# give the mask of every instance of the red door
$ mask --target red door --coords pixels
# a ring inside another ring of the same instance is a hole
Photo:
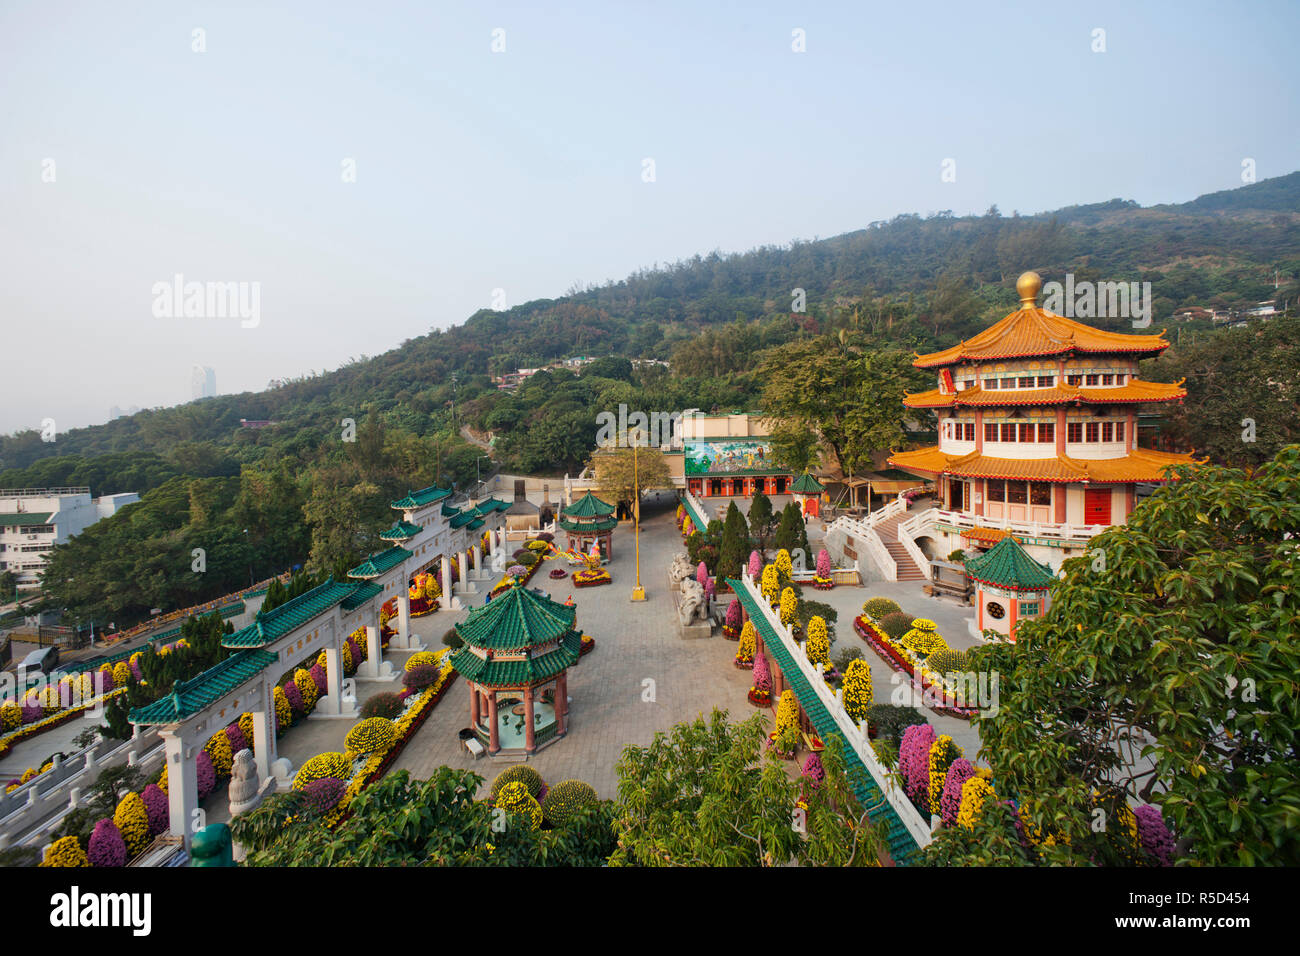
[[[1111,505],[1112,493],[1110,489],[1085,489],[1084,516],[1085,523],[1089,525],[1111,525]]]

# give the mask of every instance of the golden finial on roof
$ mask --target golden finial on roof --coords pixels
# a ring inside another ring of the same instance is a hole
[[[1020,276],[1016,285],[1017,292],[1020,297],[1022,309],[1033,310],[1036,306],[1037,297],[1042,285],[1041,277],[1035,271],[1027,271]]]

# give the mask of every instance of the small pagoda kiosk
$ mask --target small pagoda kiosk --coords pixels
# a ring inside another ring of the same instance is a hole
[[[578,663],[582,636],[576,628],[576,609],[516,585],[507,589],[482,606],[471,610],[465,621],[453,627],[464,645],[452,654],[452,666],[469,683],[471,696],[471,728],[492,754],[528,755],[568,733],[567,669]]]
[[[596,497],[589,491],[574,503],[565,507],[558,519],[559,526],[566,532],[569,548],[587,554],[593,544],[597,545],[602,559],[608,560],[612,555],[612,533],[618,522],[615,516],[615,507]]]
[[[791,484],[791,493],[799,504],[805,517],[819,517],[820,496],[824,490],[824,486],[808,472],[804,472]]]
[[[1014,644],[1018,621],[1039,617],[1046,612],[1049,601],[1049,588],[1055,578],[1049,566],[1039,563],[1029,555],[1014,536],[1007,535],[986,552],[967,558],[965,562],[966,573],[976,584],[977,627],[981,633],[986,629],[993,629]]]

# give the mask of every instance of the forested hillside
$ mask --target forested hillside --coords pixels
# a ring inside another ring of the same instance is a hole
[[[596,412],[625,402],[632,408],[667,410],[753,406],[766,385],[759,372],[777,347],[825,336],[861,351],[929,349],[950,345],[1002,316],[1015,304],[1014,278],[1031,267],[1050,280],[1071,271],[1078,280],[1151,282],[1156,329],[1185,306],[1233,307],[1273,297],[1275,272],[1287,285],[1276,295],[1295,301],[1300,270],[1300,172],[1176,205],[1142,208],[1121,199],[1038,215],[904,216],[837,237],[728,255],[713,253],[636,273],[622,281],[496,312],[483,310],[452,329],[436,331],[334,370],[247,393],[147,411],[44,441],[35,430],[0,438],[0,487],[89,484],[95,494],[136,489],[145,500],[54,555],[58,573],[77,582],[55,596],[85,614],[114,613],[119,619],[223,591],[296,560],[322,570],[361,555],[390,517],[386,496],[436,481],[472,482],[480,451],[458,435],[464,424],[497,435],[495,455],[508,469],[557,474],[579,470],[594,444]],[[577,355],[607,357],[582,371],[541,373],[513,393],[498,392],[489,376]],[[224,557],[200,580],[173,566],[201,539],[217,541]],[[112,569],[92,574],[91,565],[109,548],[117,554]],[[672,368],[631,366],[636,357],[668,359]],[[805,290],[806,311],[792,309],[793,290]],[[273,421],[269,428],[241,428],[240,419]],[[356,422],[357,441],[346,441],[345,418]]]

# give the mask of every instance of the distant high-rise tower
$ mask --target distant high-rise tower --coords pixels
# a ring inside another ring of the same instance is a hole
[[[192,399],[198,399],[216,396],[215,371],[210,367],[194,365],[191,373]]]

